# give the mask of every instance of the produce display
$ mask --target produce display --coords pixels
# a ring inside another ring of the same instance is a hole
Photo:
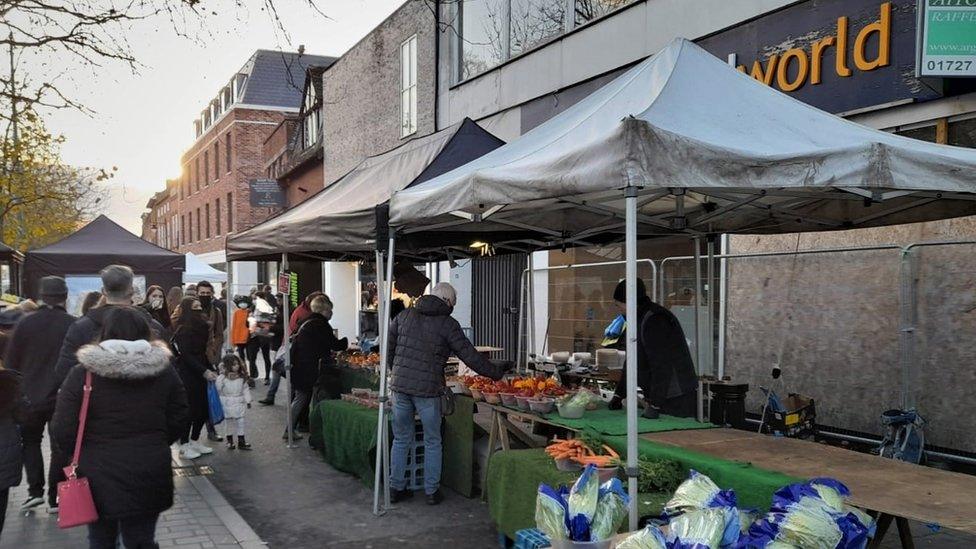
[[[685,477],[684,470],[680,463],[674,460],[656,459],[640,455],[638,463],[638,490],[643,493],[658,492],[671,493],[675,491]]]
[[[579,438],[566,440],[555,438],[552,444],[546,447],[545,452],[556,460],[570,460],[581,465],[593,465],[600,468],[615,467],[620,466],[620,457],[613,449],[606,445],[599,445],[591,446]]]
[[[736,508],[736,498],[733,491],[721,489],[705,475],[692,471],[688,479],[680,485],[664,509],[664,518],[669,522],[662,528],[652,524],[633,534],[617,545],[617,549],[780,549],[796,547],[831,549],[864,549],[874,530],[874,522],[871,517],[845,503],[850,494],[846,486],[834,479],[817,479],[784,487],[774,494],[772,507],[764,518],[753,520],[749,513]]]
[[[354,388],[351,393],[340,395],[341,400],[354,403],[372,409],[379,409],[379,392],[368,389],[362,389]],[[392,407],[388,401],[387,408]]]
[[[508,394],[531,398],[538,397],[561,397],[568,394],[567,389],[562,386],[553,377],[518,377],[496,381],[480,376],[462,378],[469,389],[473,389],[483,394],[488,393]]]
[[[337,365],[352,368],[364,368],[375,369],[379,366],[380,356],[378,353],[371,353],[365,354],[358,351],[349,351],[336,354]]]
[[[561,487],[557,490],[544,484],[540,485],[537,495],[535,518],[537,527],[549,536],[551,540],[567,540],[577,542],[597,542],[612,538],[617,532],[627,515],[631,502],[619,479],[614,478],[600,485],[598,479],[596,466],[589,464],[571,488]]]

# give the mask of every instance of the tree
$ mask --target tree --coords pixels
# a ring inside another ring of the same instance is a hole
[[[98,184],[112,177],[113,171],[78,168],[64,164],[61,159],[59,148],[64,138],[48,133],[40,117],[31,109],[17,114],[17,131],[8,131],[0,143],[3,162],[0,172],[0,237],[7,245],[23,250],[48,244],[72,232],[97,212],[106,190]]]
[[[140,65],[126,38],[137,23],[171,28],[172,32],[188,38],[204,39],[206,35],[205,19],[218,15],[218,6],[233,17],[235,11],[247,11],[246,0],[66,0],[0,0],[0,42],[10,54],[10,70],[0,72],[0,96],[8,106],[12,104],[38,111],[43,107],[88,109],[71,96],[70,73],[46,60],[62,60],[73,67],[96,69],[107,63],[116,62],[126,64],[135,72]],[[290,43],[290,37],[279,17],[275,0],[260,0],[278,35]],[[319,16],[326,17],[313,0],[298,0]],[[24,60],[14,83],[15,53]],[[0,109],[0,119],[10,120],[12,112]],[[202,23],[202,33],[195,32],[196,23]]]

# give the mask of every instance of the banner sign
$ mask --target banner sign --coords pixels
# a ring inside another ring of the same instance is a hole
[[[250,207],[284,208],[286,204],[286,199],[285,194],[276,180],[266,179],[257,179],[249,181],[249,189]]]
[[[916,67],[916,75],[924,77],[976,77],[976,0],[920,0],[917,35],[917,47],[918,59]]]
[[[288,295],[290,292],[290,283],[291,279],[287,271],[284,271],[278,274],[278,292],[284,295]]]
[[[296,308],[299,303],[299,284],[298,273],[293,271],[289,273],[289,291],[287,294],[290,298],[292,308]]]

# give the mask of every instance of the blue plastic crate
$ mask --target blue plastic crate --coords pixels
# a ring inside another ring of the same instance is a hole
[[[547,548],[551,546],[550,540],[544,533],[537,529],[533,528],[531,529],[525,529],[517,531],[515,540],[514,549],[532,549]]]

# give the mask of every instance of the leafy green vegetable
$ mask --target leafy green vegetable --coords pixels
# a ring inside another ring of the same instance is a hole
[[[686,472],[679,462],[673,460],[657,459],[641,456],[638,462],[638,490],[643,493],[658,492],[673,493],[686,477]]]
[[[604,455],[605,453],[603,446],[603,439],[597,431],[591,428],[584,428],[578,435],[577,437],[580,441],[591,449],[596,455]]]

